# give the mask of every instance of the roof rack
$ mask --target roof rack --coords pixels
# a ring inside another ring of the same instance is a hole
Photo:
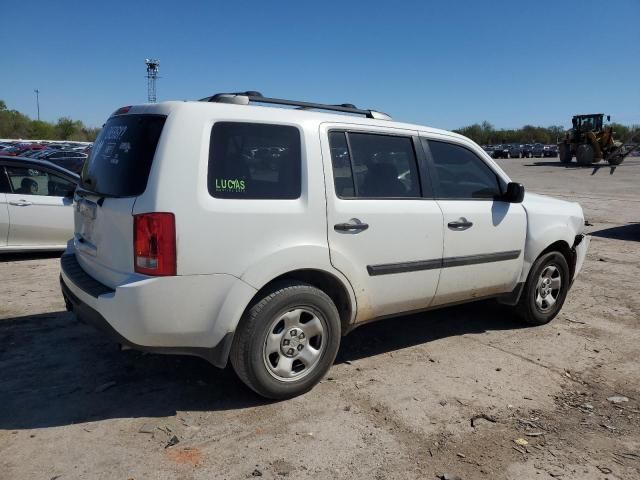
[[[314,109],[325,110],[364,115],[368,118],[376,119],[391,120],[390,116],[384,113],[373,110],[365,109],[359,109],[355,105],[346,103],[340,104],[325,104],[264,97],[260,92],[254,91],[246,91],[244,92],[218,93],[202,99],[199,101],[222,103],[226,103],[243,105],[247,105],[252,102],[257,103],[273,104],[297,107],[301,109]]]

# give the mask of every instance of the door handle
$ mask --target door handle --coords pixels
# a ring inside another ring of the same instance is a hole
[[[334,225],[334,230],[340,232],[358,232],[363,231],[369,228],[369,224],[358,222],[359,223],[354,223],[348,222],[350,223],[340,223]]]
[[[15,206],[27,206],[32,205],[32,202],[23,200],[18,200],[20,201],[10,201],[9,204]]]
[[[448,224],[448,228],[452,230],[460,231],[468,229],[472,227],[473,223],[468,221],[466,218],[462,217],[456,221],[449,222]]]

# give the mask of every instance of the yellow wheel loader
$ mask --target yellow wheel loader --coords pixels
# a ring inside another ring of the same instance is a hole
[[[570,163],[574,155],[578,164],[587,165],[605,160],[611,165],[619,165],[634,148],[625,144],[639,134],[638,130],[631,133],[629,138],[624,142],[614,139],[613,126],[603,126],[604,113],[595,114],[577,115],[572,118],[572,128],[568,130],[563,140],[558,144],[559,158],[562,163]],[[608,122],[611,116],[607,115]]]

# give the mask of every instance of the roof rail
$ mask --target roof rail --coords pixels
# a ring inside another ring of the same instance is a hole
[[[390,116],[381,112],[367,109],[359,109],[355,105],[347,103],[339,104],[325,104],[264,97],[260,92],[254,91],[248,91],[244,92],[219,93],[203,98],[199,101],[222,103],[226,103],[243,105],[247,105],[252,102],[257,103],[273,104],[297,107],[301,109],[317,109],[364,115],[368,118],[390,120]]]

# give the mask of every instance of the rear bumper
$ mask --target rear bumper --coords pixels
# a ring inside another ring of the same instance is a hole
[[[238,303],[239,296],[253,295],[254,290],[244,285],[233,288],[239,280],[225,275],[150,278],[125,284],[112,289],[98,282],[83,271],[72,253],[67,253],[61,257],[61,289],[67,305],[80,320],[95,327],[117,342],[137,350],[167,354],[180,354],[198,356],[221,368],[226,366],[236,324],[242,311],[233,312],[226,305],[227,298]]]

